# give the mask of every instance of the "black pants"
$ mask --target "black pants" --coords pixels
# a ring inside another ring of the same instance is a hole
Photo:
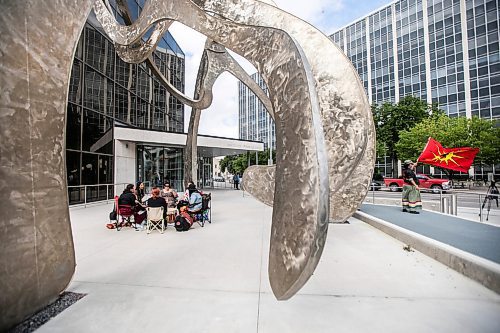
[[[234,189],[237,189],[238,191],[239,187],[239,182],[234,182]]]

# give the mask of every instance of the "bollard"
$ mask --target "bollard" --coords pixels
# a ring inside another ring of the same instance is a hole
[[[456,194],[452,194],[451,197],[451,205],[450,214],[457,216],[458,215],[458,211],[457,196]]]
[[[445,214],[449,214],[450,213],[449,208],[449,198],[446,196],[441,198],[441,212]]]

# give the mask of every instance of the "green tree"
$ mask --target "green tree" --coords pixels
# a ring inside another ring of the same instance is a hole
[[[418,98],[409,95],[400,100],[398,104],[386,103],[379,105],[372,105],[372,111],[374,119],[377,137],[377,141],[386,148],[386,153],[391,157],[393,173],[394,174],[396,162],[398,158],[398,154],[395,148],[395,144],[399,141],[399,135],[400,131],[409,129],[422,120],[429,117],[432,113],[433,115],[443,113],[438,108],[436,104],[428,104],[424,101]]]
[[[398,155],[402,160],[407,159],[417,159],[420,154],[423,150],[427,142],[429,136],[437,140],[445,147],[455,148],[456,147],[475,147],[481,149],[476,157],[475,164],[479,163],[494,164],[500,162],[500,123],[497,121],[493,121],[476,117],[469,119],[465,117],[451,118],[443,114],[423,120],[410,129],[401,131],[399,134],[400,140],[394,145]]]
[[[250,159],[250,165],[256,165],[256,158],[255,153],[243,154],[237,155],[227,156],[222,159],[220,163],[221,172],[225,172],[227,168],[229,173],[242,175],[244,171],[245,171],[249,164],[248,160]],[[267,165],[269,156],[269,148],[261,152],[258,152],[258,165]],[[275,161],[275,152],[273,149],[273,157],[273,161]]]

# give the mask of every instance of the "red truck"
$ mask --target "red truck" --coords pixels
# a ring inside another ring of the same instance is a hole
[[[441,189],[444,192],[451,189],[451,182],[447,179],[432,178],[432,177],[422,174],[417,174],[417,177],[420,183],[419,188],[424,189],[428,189],[435,193],[439,193]],[[401,191],[404,184],[402,177],[400,178],[384,178],[384,182],[385,186],[389,188],[391,192]]]

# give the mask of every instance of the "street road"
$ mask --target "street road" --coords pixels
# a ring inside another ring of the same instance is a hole
[[[442,194],[444,196],[449,196],[452,194],[456,194],[458,207],[479,208],[483,203],[485,199],[486,190],[482,191],[472,191],[456,190],[452,190]],[[401,197],[401,192],[391,192],[382,188],[381,190],[373,192],[369,191],[367,197],[371,197],[375,194],[375,201],[377,198],[400,199]],[[440,199],[440,194],[437,194],[421,191],[422,201],[434,201],[438,204]],[[500,211],[500,208],[496,206],[496,201],[492,199],[491,204],[491,210]],[[485,210],[488,206],[488,201],[486,201]]]

